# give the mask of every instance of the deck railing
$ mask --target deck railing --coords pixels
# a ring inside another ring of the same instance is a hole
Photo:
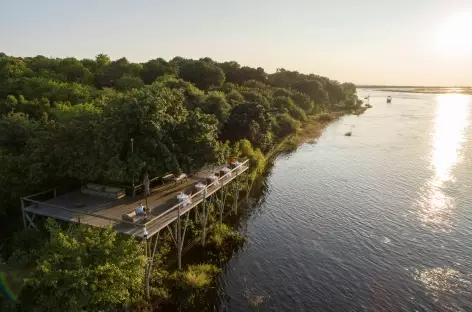
[[[214,190],[215,192],[219,189],[219,185],[223,186],[226,181],[231,179],[234,173],[242,170],[247,164],[248,166],[249,158],[241,163],[238,167],[232,169],[227,173],[221,176],[215,181],[205,186],[206,187],[189,196],[187,200],[180,202],[168,209],[164,212],[143,223],[138,223],[101,215],[100,214],[82,211],[52,204],[43,201],[32,199],[49,193],[55,198],[57,195],[57,189],[55,188],[48,190],[22,198],[24,207],[27,207],[26,203],[32,203],[37,209],[41,205],[47,206],[56,209],[72,212],[78,220],[79,224],[82,217],[93,217],[109,221],[112,224],[126,224],[133,227],[142,228],[149,227],[160,220],[164,217],[186,207],[185,203],[188,202],[188,205],[191,205],[193,201],[197,201],[203,199],[203,195],[208,196],[207,193]],[[152,180],[158,179],[156,177]],[[151,210],[155,208],[154,206]]]
[[[169,214],[173,213],[180,208],[183,209],[187,206],[184,204],[188,201],[189,206],[193,200],[198,200],[202,199],[203,195],[214,186],[218,186],[223,183],[231,177],[233,173],[239,171],[248,164],[249,160],[248,158],[247,160],[243,161],[239,166],[232,169],[227,173],[220,177],[215,181],[209,184],[204,188],[191,195],[186,201],[180,202],[173,206],[169,209],[162,213],[154,217],[148,221],[143,224],[145,227],[149,227],[153,223],[157,222],[161,219]]]

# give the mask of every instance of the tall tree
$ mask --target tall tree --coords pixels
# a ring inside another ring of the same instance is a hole
[[[231,107],[227,102],[224,93],[215,91],[212,91],[206,96],[202,104],[201,108],[204,113],[211,114],[215,116],[221,124],[224,124],[228,118]]]
[[[223,70],[217,66],[213,63],[208,62],[204,61],[197,61],[189,60],[182,63],[180,70],[179,76],[183,79],[191,82],[199,88],[203,90],[208,90],[221,87],[225,80],[225,76]]]
[[[151,60],[143,64],[143,69],[141,73],[141,77],[145,84],[150,84],[156,80],[156,78],[167,75],[178,75],[178,66],[174,64],[166,62],[163,58],[156,58],[158,59]]]
[[[256,146],[265,149],[269,147],[272,138],[269,133],[271,122],[270,115],[267,109],[261,105],[248,102],[234,107],[231,112],[227,122],[224,127],[222,134],[222,140],[229,140],[235,142],[241,139],[246,138]]]

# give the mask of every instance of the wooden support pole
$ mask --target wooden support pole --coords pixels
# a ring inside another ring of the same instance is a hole
[[[27,228],[26,219],[24,208],[25,204],[24,205],[24,200],[25,199],[21,198],[21,203],[22,213],[24,228],[25,229]]]
[[[150,299],[150,279],[151,277],[153,264],[159,238],[159,232],[157,232],[156,236],[154,239],[154,246],[152,250],[149,255],[148,259],[145,260],[149,263],[147,263],[147,268],[145,271],[145,286],[146,296],[149,301]],[[152,244],[152,237],[151,239],[151,243],[148,245],[151,246]]]
[[[248,171],[247,175],[246,188],[246,202],[249,202],[249,195],[250,191],[249,182],[250,179],[249,178],[250,176]]]
[[[149,269],[148,252],[148,240],[146,231],[144,235],[145,253],[145,257],[146,261],[145,266],[145,276],[144,285],[146,292],[148,287],[149,282],[148,278],[149,274]]]
[[[182,243],[181,228],[181,224],[180,215],[181,217],[180,210],[180,205],[178,205],[177,227],[177,244],[178,262],[178,270],[181,270],[182,266],[181,265],[181,261],[182,251],[181,247]]]
[[[168,224],[167,227],[167,228],[171,236],[172,240],[173,241],[175,246],[177,247],[177,243],[175,239],[175,236],[177,235],[173,235],[172,231],[169,226]],[[174,228],[176,227],[175,225]]]
[[[219,219],[220,225],[222,222],[222,218],[224,207],[224,187],[222,184],[221,191],[221,197],[219,205]]]
[[[145,278],[144,282],[146,297],[149,301],[150,299],[150,264],[149,257],[146,257],[145,272]],[[152,238],[151,236],[151,240],[152,242]],[[146,240],[146,244],[147,246],[147,242]],[[147,247],[146,245],[146,249],[147,251]]]
[[[183,244],[184,246],[186,232],[189,221],[190,212],[188,212],[187,215],[185,222],[185,225],[182,234],[180,249],[180,257],[182,256]]]
[[[27,227],[31,227],[37,230],[38,230],[38,229],[34,223],[33,221],[34,217],[34,214],[32,218],[29,217],[28,214],[25,214],[26,219],[29,221],[29,225],[31,225]]]
[[[202,244],[204,247],[205,243],[206,233],[206,228],[208,213],[207,209],[206,196],[206,188],[203,193],[202,210],[201,220],[202,230]]]
[[[178,221],[176,221],[179,219],[175,219],[177,220],[174,222],[174,236],[173,236],[174,238],[175,246],[178,247],[178,239],[177,235],[178,231],[177,232],[178,228]]]
[[[238,212],[238,208],[239,192],[239,188],[238,181],[235,182],[234,193],[234,211],[236,215]]]

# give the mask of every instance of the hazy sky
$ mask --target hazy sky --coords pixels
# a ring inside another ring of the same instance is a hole
[[[141,62],[158,57],[169,59],[175,56],[198,58],[208,56],[217,61],[234,60],[244,65],[260,66],[270,73],[281,67],[308,73],[320,74],[334,79],[364,84],[455,85],[472,85],[472,13],[464,16],[463,12],[472,12],[472,0],[294,0],[290,1],[274,0],[219,0],[166,1],[158,0],[83,0],[79,1],[57,0],[0,0],[0,51],[14,56],[30,56],[41,55],[57,57],[74,56],[78,58],[92,58],[99,53],[106,53],[113,59],[125,56],[131,61]]]

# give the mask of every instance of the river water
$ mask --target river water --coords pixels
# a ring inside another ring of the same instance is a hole
[[[304,144],[296,152],[278,158],[267,180],[267,188],[262,200],[244,224],[248,237],[248,244],[232,257],[219,279],[220,311],[251,311],[250,301],[264,311],[472,311],[472,97],[465,95],[446,95],[391,93],[362,89],[357,92],[363,97],[370,94],[373,107],[360,116],[346,116],[329,126],[315,144]],[[385,103],[388,95],[393,96],[392,104]],[[352,131],[352,137],[343,136],[346,131]]]

